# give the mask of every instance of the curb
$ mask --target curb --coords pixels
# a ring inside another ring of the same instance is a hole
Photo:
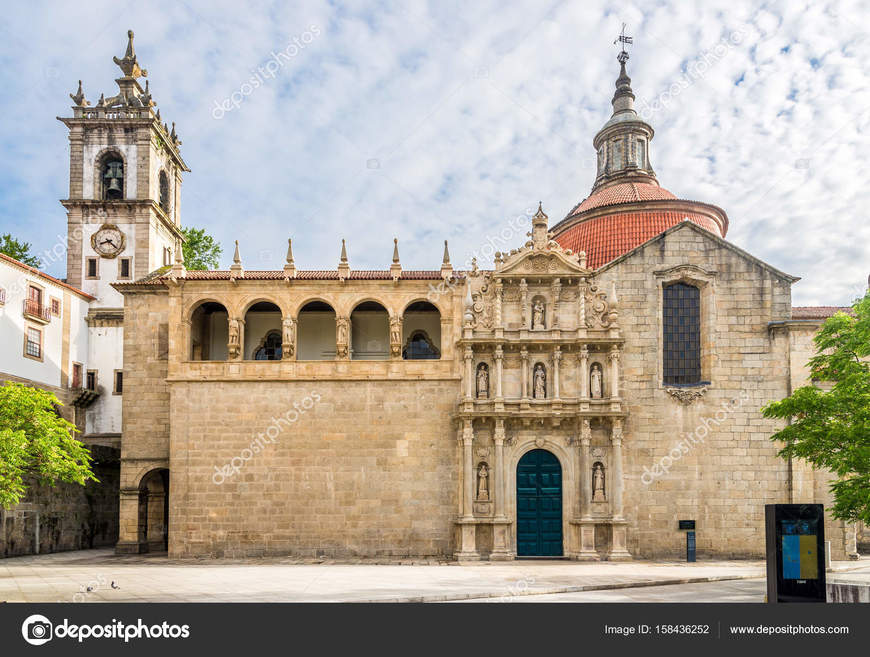
[[[420,603],[507,598],[508,600],[518,597],[530,597],[540,595],[623,589],[698,583],[703,583],[765,578],[764,571],[757,574],[680,578],[656,580],[644,580],[633,582],[610,584],[597,584],[554,587],[546,589],[530,591],[522,591],[508,594],[492,592],[435,595],[389,598],[363,599],[346,602],[359,603]]]

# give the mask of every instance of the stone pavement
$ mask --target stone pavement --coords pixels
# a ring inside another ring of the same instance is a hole
[[[87,550],[0,560],[0,600],[32,602],[153,602],[276,602],[381,601],[400,602],[423,601],[457,601],[474,599],[531,601],[543,594],[559,594],[703,582],[754,579],[765,575],[762,561],[650,562],[646,561],[585,563],[559,560],[520,560],[512,562],[484,562],[468,565],[444,562],[342,563],[303,561],[284,558],[232,560],[172,560],[163,555],[115,556],[111,550]],[[837,562],[834,567],[870,573],[870,557],[857,562]]]

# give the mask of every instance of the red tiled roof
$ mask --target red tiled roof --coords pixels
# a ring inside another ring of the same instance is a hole
[[[699,213],[665,210],[640,210],[633,212],[624,212],[592,218],[576,224],[553,238],[564,248],[587,253],[587,267],[595,269],[626,253],[687,218],[694,223],[708,230],[716,235],[720,235],[719,226],[709,217]]]
[[[598,207],[651,200],[676,199],[677,197],[669,191],[657,185],[649,183],[635,183],[621,183],[603,188],[585,199],[570,211],[568,217]]]
[[[187,280],[230,280],[231,271],[226,270],[187,270],[185,276]],[[389,270],[350,270],[347,280],[392,280],[392,276]],[[296,280],[339,280],[339,275],[337,270],[296,270]],[[245,270],[243,280],[283,280],[285,276],[284,270]],[[400,279],[405,280],[442,280],[441,270],[406,270],[401,272]],[[132,283],[119,283],[118,286],[161,282],[169,279],[168,272],[157,276],[151,277]]]
[[[45,273],[36,268],[26,264],[5,254],[0,253],[0,259],[8,262],[28,271],[33,274],[71,291],[87,300],[95,300],[96,298],[69,284]]]
[[[826,319],[841,311],[851,314],[851,307],[823,306],[810,306],[806,307],[792,307],[792,319]]]

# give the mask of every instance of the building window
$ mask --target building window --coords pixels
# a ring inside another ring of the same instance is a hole
[[[31,327],[27,327],[25,333],[25,339],[24,356],[38,360],[42,360],[42,331],[39,329]]]
[[[60,299],[51,296],[50,303],[50,311],[52,316],[57,317],[61,317],[61,303]]]
[[[636,143],[636,164],[638,168],[646,168],[645,159],[645,142],[642,140],[638,140]]]
[[[403,350],[402,358],[406,360],[429,359],[440,359],[440,352],[429,337],[425,331],[420,330],[413,333],[409,338]]]
[[[131,279],[131,257],[124,257],[119,259],[119,266],[118,279]]]
[[[124,181],[123,170],[123,161],[115,156],[109,158],[104,162],[102,170],[102,177],[103,191],[102,198],[106,200],[118,200],[123,198],[123,185]]]
[[[82,387],[82,375],[83,367],[81,363],[73,363],[72,368],[72,380],[71,387],[74,389],[78,389]]]
[[[169,214],[170,210],[170,192],[169,179],[165,171],[161,171],[159,175],[159,203],[161,208],[163,209],[165,213]]]
[[[98,278],[98,258],[94,257],[87,257],[86,260],[86,275],[85,273],[87,279],[94,279]]]
[[[623,144],[622,140],[615,140],[612,144],[612,165],[610,169],[611,172],[617,171],[622,168],[622,146]]]
[[[163,247],[163,262],[164,266],[168,266],[172,264],[172,253],[170,247]]]
[[[282,337],[280,332],[276,331],[272,331],[264,339],[260,347],[257,348],[254,354],[254,360],[282,360]]]
[[[97,370],[88,370],[86,376],[86,389],[92,391],[96,391],[97,385]]]
[[[5,304],[6,300],[6,291],[4,288],[0,287],[0,305],[1,305]]]
[[[701,383],[700,291],[697,287],[682,282],[664,286],[663,293],[663,380],[665,384],[678,385],[688,385]]]
[[[123,370],[114,370],[114,381],[113,394],[117,395],[121,395],[123,391]]]

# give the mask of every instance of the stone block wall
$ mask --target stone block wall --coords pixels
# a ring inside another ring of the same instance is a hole
[[[786,333],[769,331],[768,322],[790,319],[790,283],[753,259],[740,254],[700,231],[684,224],[610,267],[600,276],[606,290],[614,279],[618,288],[621,331],[626,340],[623,358],[622,391],[629,410],[624,439],[625,511],[629,524],[629,551],[639,558],[685,558],[685,535],[677,529],[678,519],[694,519],[697,524],[697,549],[699,558],[758,558],[764,555],[764,504],[789,502],[789,465],[777,455],[778,447],[768,439],[781,425],[761,417],[760,407],[789,393],[789,353]],[[704,378],[711,382],[704,395],[687,404],[668,392],[661,375],[661,285],[681,277],[702,287],[702,353],[710,354],[704,365]]]
[[[345,558],[361,556],[447,556],[453,552],[453,523],[457,510],[456,437],[449,418],[458,394],[458,380],[431,381],[386,380],[230,381],[177,382],[172,384],[172,419],[169,555],[234,557],[280,554]]]

